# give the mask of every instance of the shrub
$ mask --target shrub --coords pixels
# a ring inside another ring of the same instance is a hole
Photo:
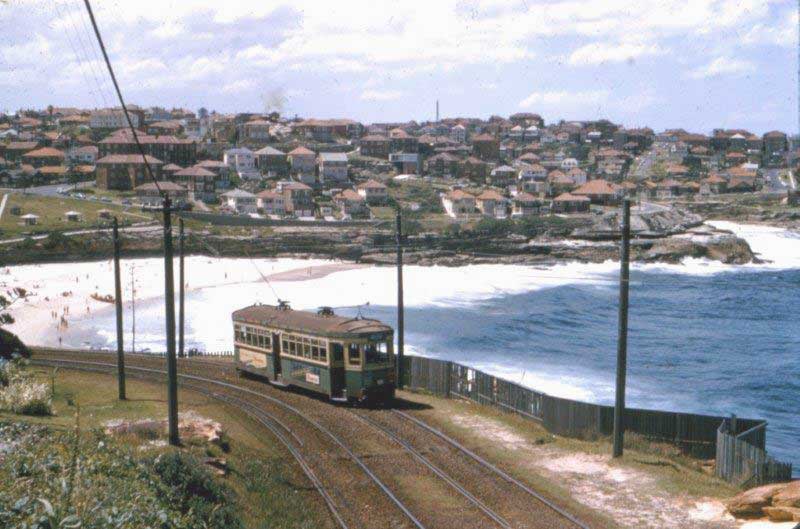
[[[204,520],[210,529],[235,529],[241,527],[241,522],[235,513],[232,491],[224,484],[216,482],[210,472],[191,454],[175,451],[158,456],[153,463],[153,469],[170,492],[171,504],[184,513],[191,513],[200,520]]]
[[[0,366],[0,410],[4,410],[19,414],[40,416],[53,414],[51,389],[48,384],[35,381],[24,372],[19,361],[4,361]]]

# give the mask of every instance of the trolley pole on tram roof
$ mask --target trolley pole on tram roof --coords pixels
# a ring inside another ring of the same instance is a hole
[[[402,390],[403,384],[404,340],[404,310],[403,287],[403,260],[402,237],[402,222],[401,211],[398,209],[396,216],[396,235],[397,273],[397,312],[398,344],[396,374],[396,387]]]
[[[184,256],[184,222],[183,218],[179,218],[179,298],[179,325],[178,348],[178,357],[183,358],[185,354],[184,349],[184,324],[185,320],[184,305],[184,291],[185,279]]]
[[[175,335],[175,313],[173,260],[174,254],[173,248],[171,218],[171,201],[166,195],[163,202],[163,217],[164,221],[163,232],[164,241],[165,287],[165,304],[167,351],[168,407],[169,443],[174,446],[178,446],[180,442],[178,426],[177,365]]]
[[[622,211],[620,261],[620,280],[617,365],[616,378],[616,395],[614,412],[613,435],[613,457],[620,457],[623,453],[625,421],[625,403],[627,355],[628,314],[629,294],[629,268],[630,246],[630,200],[626,198],[622,204]]]
[[[113,233],[113,249],[115,292],[116,323],[117,345],[117,367],[119,400],[126,400],[126,395],[124,359],[123,332],[122,297],[120,262],[120,243],[118,227],[118,219],[114,216],[112,229]]]

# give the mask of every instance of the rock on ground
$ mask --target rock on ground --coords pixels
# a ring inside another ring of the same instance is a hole
[[[792,501],[800,500],[795,494],[800,493],[800,481],[766,485],[744,491],[727,502],[727,509],[733,515],[740,518],[757,518],[768,514],[767,509],[776,507],[787,508],[793,508]],[[785,511],[774,511],[774,516],[785,516]],[[775,502],[779,494],[783,494],[780,505]]]

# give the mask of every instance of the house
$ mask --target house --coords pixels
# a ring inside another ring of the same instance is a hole
[[[518,176],[518,171],[517,169],[507,165],[502,165],[495,168],[491,171],[489,180],[492,185],[504,187],[515,182]]]
[[[459,174],[460,167],[459,158],[447,152],[443,153],[437,154],[428,158],[426,164],[428,173],[435,176],[441,176],[449,178],[456,178]]]
[[[246,139],[259,142],[265,142],[270,140],[270,129],[273,123],[267,120],[257,119],[245,123],[243,126],[243,134]]]
[[[512,216],[514,217],[536,215],[540,214],[545,208],[543,200],[531,194],[524,192],[516,194],[512,200]]]
[[[257,199],[257,206],[259,211],[266,215],[271,215],[284,216],[286,213],[284,195],[275,190],[269,189],[261,192],[256,195]]]
[[[203,160],[196,165],[213,173],[216,175],[215,182],[215,186],[217,190],[223,189],[226,190],[230,185],[230,181],[229,174],[230,170],[229,166],[222,161],[216,160]]]
[[[86,146],[74,147],[66,151],[65,156],[67,162],[74,164],[79,164],[94,165],[97,159],[99,150],[97,146],[91,145]]]
[[[255,194],[239,189],[234,189],[222,194],[223,203],[233,210],[239,213],[248,214],[257,213],[257,199]]]
[[[167,164],[162,167],[162,173],[163,177],[167,180],[174,181],[175,179],[174,175],[179,171],[183,170],[184,168],[176,164]]]
[[[570,193],[573,195],[587,197],[593,204],[608,205],[612,205],[617,203],[620,196],[619,190],[610,183],[602,179],[590,180]]]
[[[459,189],[456,189],[442,195],[442,201],[443,207],[448,215],[454,218],[476,212],[476,198],[471,194]]]
[[[480,159],[485,160],[497,160],[499,157],[499,143],[495,137],[487,134],[480,134],[473,137],[472,142],[473,154]]]
[[[145,161],[141,155],[133,154],[111,154],[98,159],[96,163],[96,184],[99,189],[110,190],[132,190],[152,179],[147,171]],[[161,180],[163,162],[153,156],[145,155],[146,160],[150,167],[156,180]]]
[[[157,136],[137,133],[140,145],[146,154],[154,157],[166,163],[173,163],[184,167],[196,164],[197,152],[197,145],[195,141],[187,139],[182,139],[169,135],[163,135]],[[98,156],[102,157],[112,154],[140,154],[139,149],[129,129],[122,129],[116,131],[98,143]]]
[[[241,176],[247,175],[249,176],[255,174],[255,157],[253,151],[245,147],[246,148],[235,148],[226,150],[223,155],[223,163],[233,170]]]
[[[36,168],[46,166],[54,166],[61,165],[65,159],[65,155],[63,151],[50,147],[45,147],[29,151],[22,155],[22,162],[29,164]]]
[[[556,196],[569,191],[576,187],[573,179],[560,170],[554,170],[547,176],[548,190],[548,194],[551,196]]]
[[[166,194],[171,200],[174,207],[182,207],[187,203],[188,199],[187,191],[184,186],[168,181],[160,181],[157,186],[152,182],[146,183],[136,187],[134,190],[136,192],[137,198],[144,206],[155,207],[162,207],[163,203],[163,194]]]
[[[101,109],[91,112],[89,119],[89,126],[93,129],[121,129],[129,126],[128,121],[123,110],[111,109]],[[131,123],[134,128],[139,128],[144,121],[143,113],[138,112],[133,109],[129,109],[128,115],[130,119]]]
[[[156,121],[147,125],[147,133],[151,135],[177,135],[183,133],[184,129],[183,125],[179,121],[173,120],[165,120],[163,121]]]
[[[38,147],[39,143],[35,141],[12,141],[5,145],[3,157],[9,162],[13,162],[20,161],[25,153],[32,151]]]
[[[303,146],[299,146],[288,153],[287,157],[291,168],[291,173],[297,175],[316,175],[317,156],[313,151]]]
[[[385,204],[388,199],[388,187],[377,181],[371,179],[366,182],[359,184],[356,188],[357,193],[363,197],[369,205],[374,205]]]
[[[577,159],[573,158],[565,158],[561,161],[560,166],[561,170],[566,171],[573,169],[578,168],[579,164]]]
[[[727,192],[733,193],[742,192],[751,192],[755,191],[755,183],[754,179],[743,177],[734,177],[730,179],[727,185]]]
[[[491,175],[492,165],[474,156],[470,156],[461,163],[460,174],[475,182],[486,183]]]
[[[339,185],[348,182],[348,159],[346,153],[331,153],[323,152],[318,155],[319,177],[320,183],[327,185]]]
[[[173,177],[184,187],[188,194],[189,198],[206,202],[216,202],[216,186],[215,182],[217,175],[211,171],[199,165],[197,165],[183,169],[174,173]]]
[[[284,204],[286,212],[297,217],[310,217],[314,216],[315,205],[313,199],[313,193],[311,187],[300,182],[278,182],[277,190],[284,195]]]
[[[566,172],[567,176],[571,178],[576,185],[584,185],[587,181],[587,173],[583,170],[577,167],[575,167]]]
[[[555,213],[584,213],[589,211],[591,200],[586,196],[579,196],[568,193],[564,193],[553,199],[552,206],[552,211]]]
[[[333,197],[334,202],[340,209],[343,215],[351,216],[351,217],[365,214],[369,211],[365,198],[360,194],[350,189],[346,189]]]
[[[387,137],[379,135],[368,135],[360,139],[360,154],[363,156],[386,159],[388,157],[390,150],[390,141]]]
[[[409,134],[404,130],[400,128],[396,128],[389,131],[390,152],[414,153],[418,153],[419,147],[419,142],[417,138]]]
[[[484,191],[479,195],[475,199],[477,209],[484,215],[493,218],[507,218],[507,199],[495,190],[490,189]]]
[[[701,194],[716,194],[725,193],[727,190],[727,180],[718,174],[714,173],[708,177],[701,181],[701,188],[700,190]]]
[[[271,146],[267,146],[254,152],[256,159],[256,165],[261,173],[269,177],[282,177],[288,175],[289,167],[287,155],[283,152]]]
[[[450,129],[449,137],[454,141],[462,144],[466,142],[467,129],[464,125],[459,123]]]
[[[667,199],[681,195],[683,187],[681,183],[673,179],[668,179],[658,183],[657,186],[656,197],[659,199]]]

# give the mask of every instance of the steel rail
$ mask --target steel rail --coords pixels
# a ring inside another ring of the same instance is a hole
[[[302,442],[292,430],[277,418],[265,411],[259,409],[252,404],[232,396],[222,394],[195,384],[181,383],[183,387],[220,401],[239,409],[273,433],[295,459],[304,473],[323,499],[335,520],[342,529],[350,529],[337,509],[333,499],[301,453],[294,447],[278,427],[283,428],[303,447]],[[31,360],[34,365],[55,365],[87,371],[102,373],[111,373],[111,367],[85,366],[73,367],[79,361],[69,360],[42,360]],[[153,377],[137,373],[131,373],[133,377],[150,381]]]
[[[484,503],[472,494],[446,473],[413,447],[409,443],[402,439],[387,428],[370,418],[355,412],[351,412],[354,416],[382,432],[388,438],[398,444],[430,470],[482,511],[502,528],[507,529],[512,529],[512,526],[501,516],[493,511]]]
[[[425,527],[391,490],[379,479],[359,457],[334,434],[330,430],[304,414],[293,406],[273,397],[233,384],[189,374],[178,374],[178,378],[214,385],[242,392],[269,401],[294,413],[330,438],[333,442],[343,450],[349,457],[390,499],[412,522],[419,529],[425,529]],[[36,362],[61,362],[66,364],[92,366],[107,368],[116,368],[116,364],[82,361],[56,358],[52,359],[32,360]],[[165,371],[156,369],[130,366],[125,370],[165,375]]]
[[[592,529],[569,513],[541,495],[517,479],[511,476],[496,466],[437,429],[429,425],[423,421],[405,412],[396,409],[391,411],[409,421],[410,421],[447,442],[454,447],[505,480],[515,485],[540,502],[581,529]]]

